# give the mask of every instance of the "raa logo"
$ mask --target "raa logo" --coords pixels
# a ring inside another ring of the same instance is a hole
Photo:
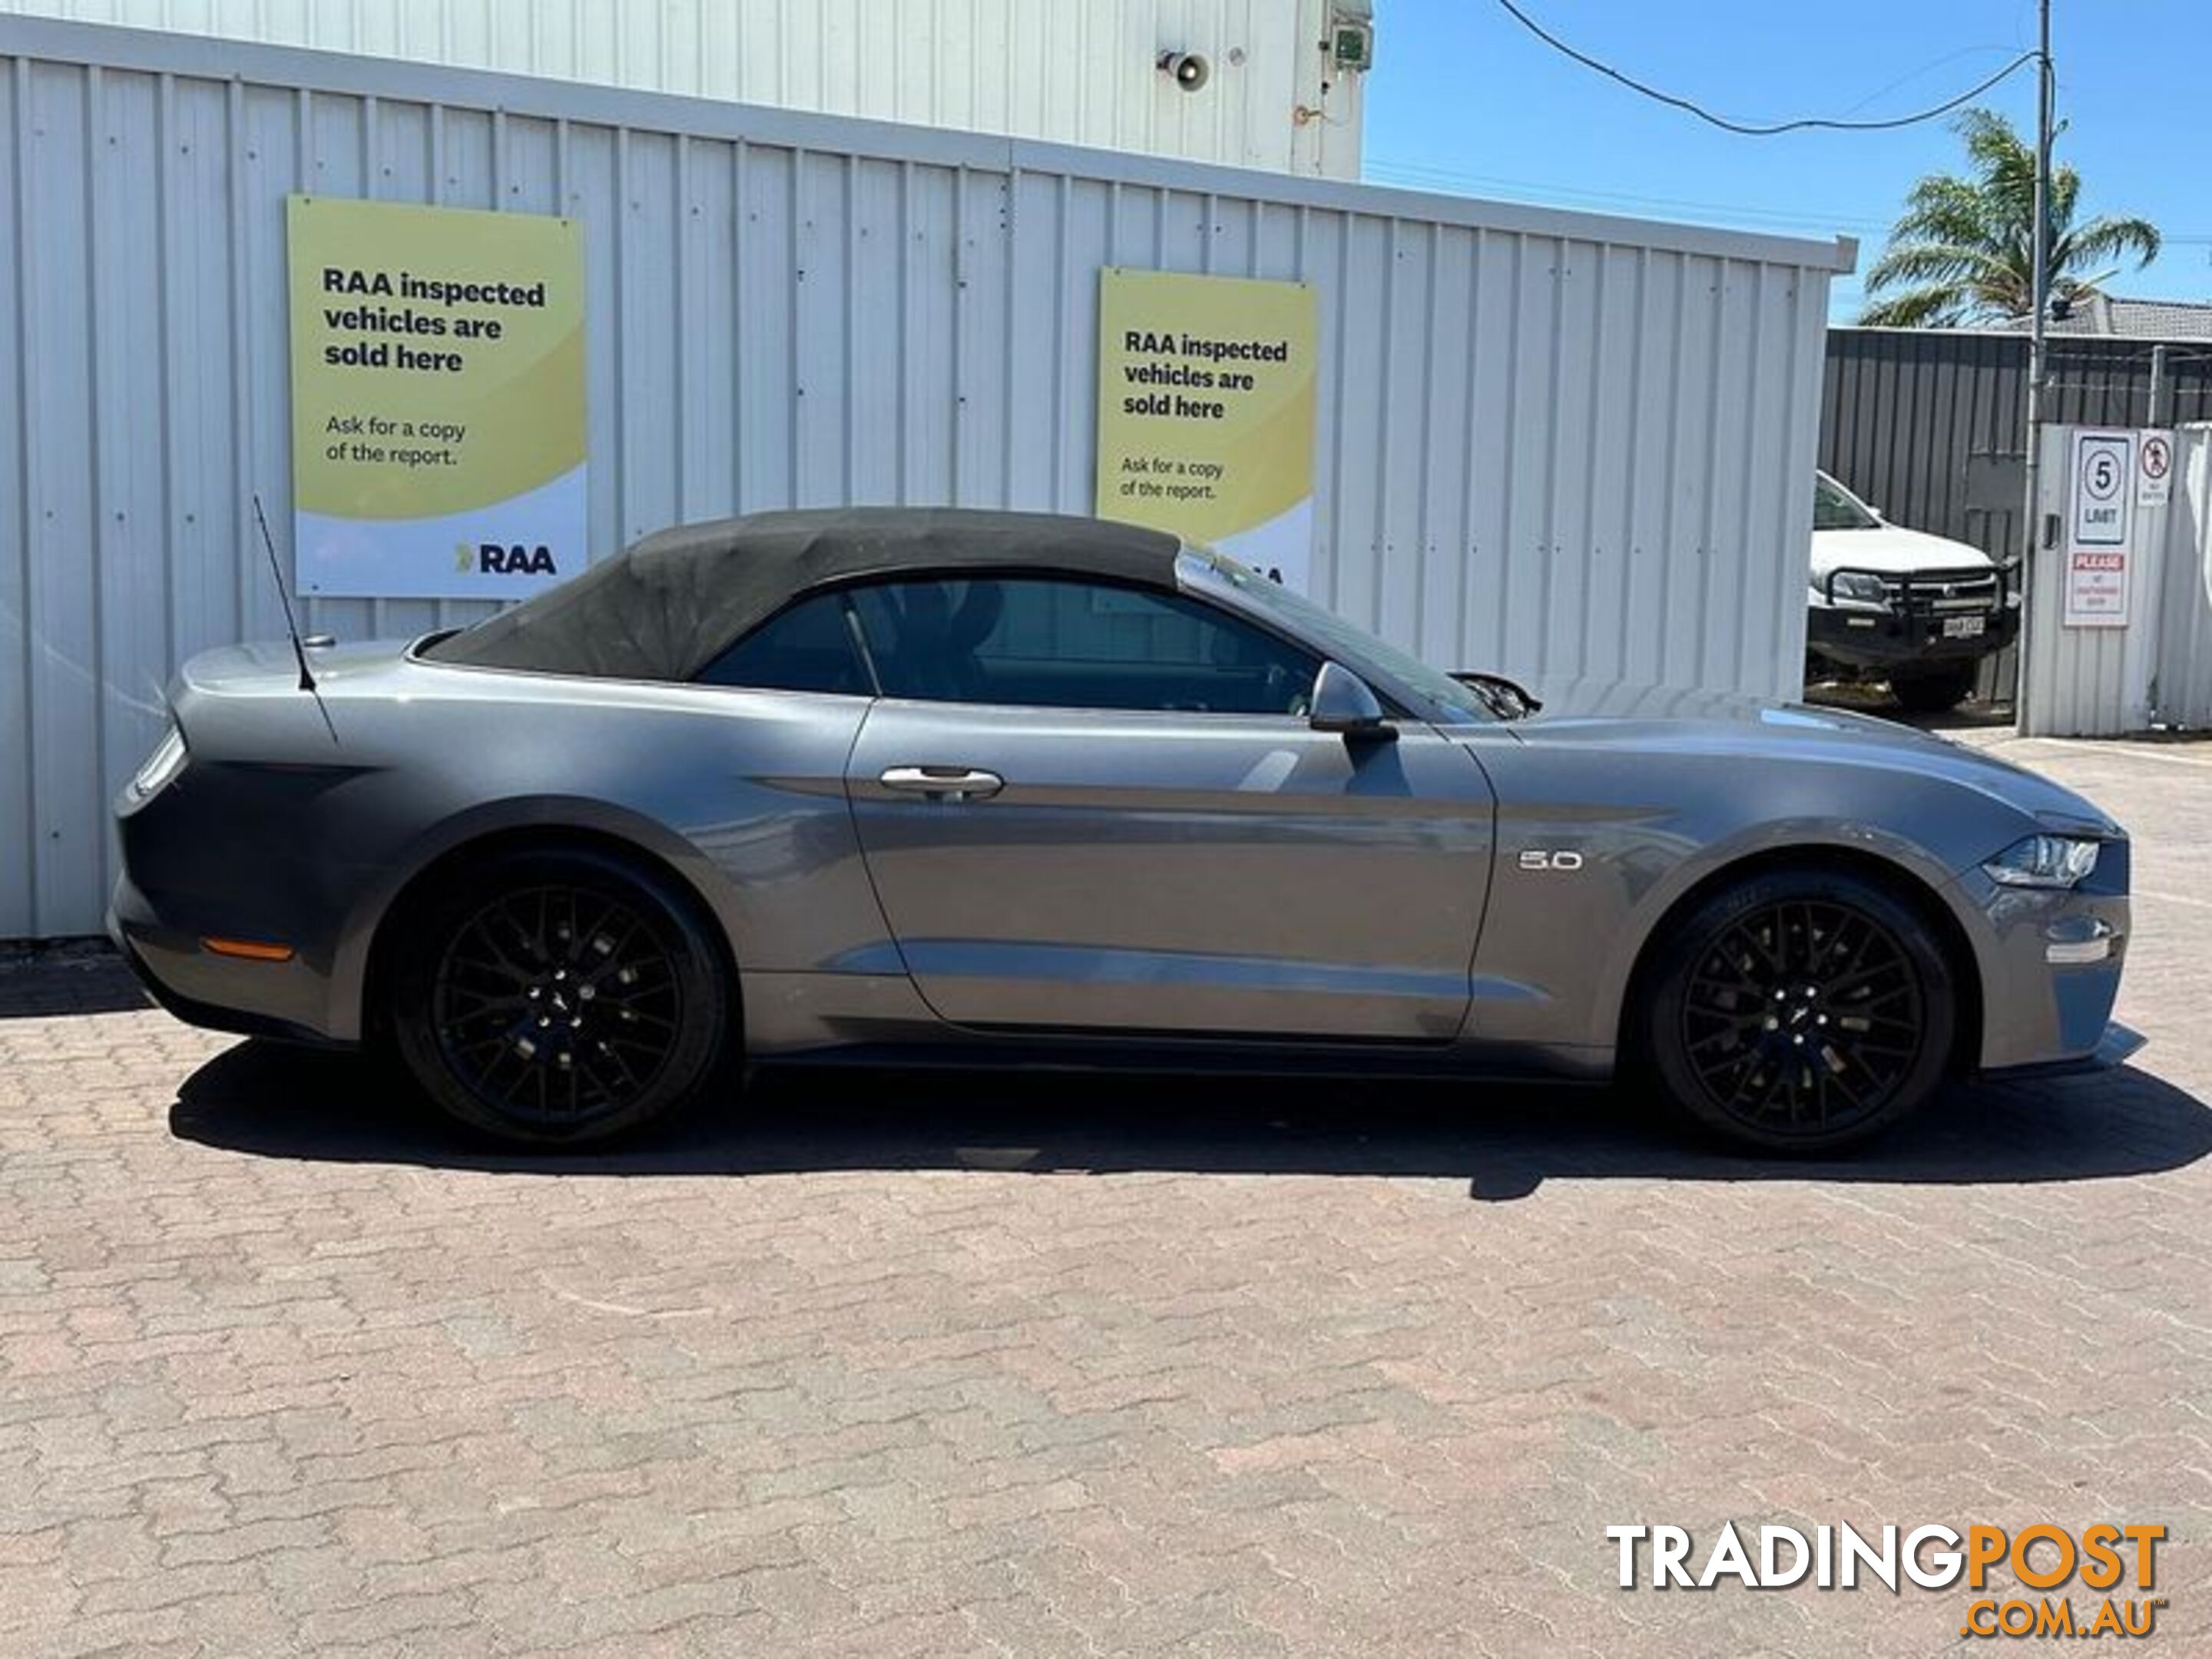
[[[558,575],[559,571],[549,546],[484,543],[473,545],[464,542],[454,544],[454,568],[457,573]]]

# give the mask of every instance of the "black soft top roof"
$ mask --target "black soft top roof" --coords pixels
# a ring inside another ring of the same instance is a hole
[[[661,681],[689,681],[732,642],[800,595],[841,581],[902,573],[975,575],[1019,569],[1102,577],[1172,591],[1180,541],[1160,532],[1085,518],[984,510],[860,507],[765,513],[659,532],[557,587],[424,649],[434,660],[546,672]]]

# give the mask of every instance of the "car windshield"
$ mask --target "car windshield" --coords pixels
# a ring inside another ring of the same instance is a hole
[[[1218,583],[1258,615],[1274,619],[1284,629],[1356,670],[1370,664],[1435,707],[1437,718],[1447,723],[1489,723],[1499,716],[1478,690],[1348,623],[1328,610],[1237,561],[1204,546],[1188,544],[1181,571],[1201,589]]]
[[[1833,479],[1822,473],[1815,473],[1814,526],[1814,531],[1856,530],[1879,528],[1879,521],[1866,507]]]

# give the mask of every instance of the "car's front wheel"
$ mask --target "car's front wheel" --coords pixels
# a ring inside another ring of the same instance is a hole
[[[456,872],[409,911],[392,984],[391,1023],[399,1055],[435,1104],[471,1128],[511,1143],[567,1146],[601,1141],[635,1130],[690,1102],[714,1072],[726,1036],[731,998],[720,960],[690,898],[646,870],[592,850],[503,852]]]
[[[1942,951],[1917,911],[1886,885],[1850,872],[1812,868],[1762,872],[1705,897],[1660,945],[1642,1003],[1642,1043],[1651,1066],[1674,1101],[1696,1121],[1738,1144],[1763,1151],[1808,1152],[1836,1149],[1876,1135],[1917,1109],[1942,1085],[1957,1028],[1958,1002]]]

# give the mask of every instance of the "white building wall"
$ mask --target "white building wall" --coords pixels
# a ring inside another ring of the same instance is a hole
[[[1361,76],[1336,76],[1325,58],[1330,0],[0,0],[0,11],[283,45],[1041,139],[1349,179],[1360,172]],[[1162,51],[1198,52],[1212,62],[1210,83],[1194,94],[1178,91],[1156,67]]]
[[[1849,246],[1612,219],[568,84],[20,19],[0,21],[0,938],[91,931],[113,873],[106,804],[160,733],[162,688],[182,659],[209,645],[282,634],[282,617],[251,527],[255,490],[281,535],[291,521],[283,197],[295,191],[578,216],[586,228],[593,556],[665,524],[781,505],[895,501],[1090,510],[1093,480],[1097,270],[1107,264],[1311,281],[1321,308],[1315,596],[1440,665],[1786,693],[1800,685],[1810,492],[1828,282]],[[482,614],[465,602],[326,600],[307,606],[307,625],[351,638],[411,634]]]

